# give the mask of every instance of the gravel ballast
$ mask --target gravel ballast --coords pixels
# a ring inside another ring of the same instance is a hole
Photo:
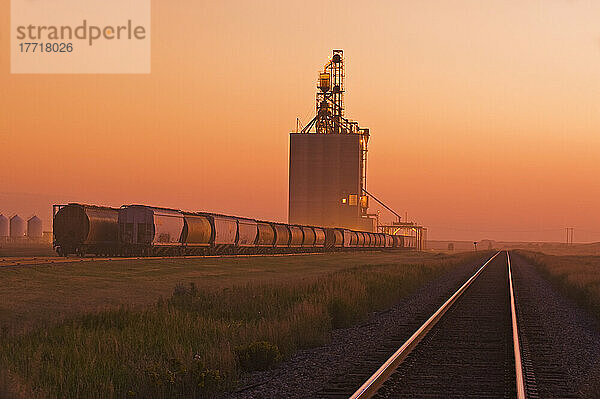
[[[561,294],[557,288],[523,257],[511,251],[511,256],[519,325],[522,337],[522,346],[526,345],[530,364],[529,369],[533,374],[540,397],[600,397],[600,325],[592,315]]]

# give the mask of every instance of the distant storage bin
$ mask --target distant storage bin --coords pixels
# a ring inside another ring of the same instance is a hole
[[[10,220],[10,237],[14,239],[15,238],[21,238],[25,236],[25,223],[23,219],[17,215],[14,215]]]
[[[41,239],[43,235],[42,222],[37,216],[32,216],[27,222],[27,234],[28,238],[33,239]]]
[[[0,214],[0,240],[2,239],[6,239],[9,235],[9,223],[8,219],[4,215]]]

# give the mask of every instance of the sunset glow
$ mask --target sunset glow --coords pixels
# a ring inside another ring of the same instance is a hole
[[[346,116],[370,128],[368,189],[403,215],[428,227],[430,239],[564,241],[565,227],[575,227],[575,241],[600,241],[600,6],[600,2],[580,0],[520,1],[380,1],[377,8],[368,2],[194,1],[152,2],[152,59],[150,75],[10,75],[8,2],[4,2],[0,14],[0,143],[3,166],[0,170],[0,214],[39,215],[48,231],[51,225],[51,203],[78,202],[117,206],[138,203],[192,210],[204,210],[278,221],[287,221],[289,133],[295,130],[297,116],[305,124],[312,118],[318,73],[334,48],[343,49],[346,59]],[[382,219],[392,219],[382,210]]]

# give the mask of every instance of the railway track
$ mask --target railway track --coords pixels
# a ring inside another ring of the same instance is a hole
[[[237,258],[262,257],[275,257],[302,256],[323,254],[328,252],[301,252],[297,253],[265,254],[234,254],[212,255],[199,255],[177,256],[147,257],[57,257],[13,257],[0,258],[0,267],[17,267],[32,266],[50,264],[62,264],[104,261],[142,260],[186,259]]]
[[[346,398],[359,399],[368,398],[427,397],[526,398],[528,393],[526,389],[527,377],[523,375],[523,368],[520,348],[514,289],[512,282],[510,259],[508,252],[497,252],[462,286],[408,339],[390,339],[382,349],[366,355],[362,363],[356,365],[355,371],[332,381],[318,396],[322,398]]]

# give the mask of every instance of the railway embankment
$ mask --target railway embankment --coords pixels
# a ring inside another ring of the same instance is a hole
[[[593,291],[596,260],[587,258],[573,258],[534,256],[513,252],[513,277],[521,363],[528,397],[570,397],[597,398],[600,391],[600,326],[593,312]],[[246,399],[284,396],[288,398],[315,397],[345,397],[374,373],[378,366],[400,347],[452,292],[472,274],[477,266],[472,264],[456,268],[442,277],[431,281],[409,297],[384,312],[376,313],[365,323],[335,331],[335,339],[323,346],[302,351],[273,370],[248,374],[245,383],[247,388],[234,392],[233,397]],[[502,381],[502,372],[498,372],[500,379],[494,379],[491,370],[464,358],[472,348],[481,361],[488,360],[489,344],[495,340],[483,337],[481,343],[470,343],[469,339],[479,337],[484,330],[477,318],[469,316],[456,325],[467,330],[455,334],[434,332],[432,336],[447,341],[447,347],[436,350],[430,360],[419,355],[424,349],[417,348],[392,376],[395,381],[383,395],[412,397],[437,390],[439,396],[460,390],[479,380],[475,385],[482,392],[470,391],[476,397],[497,395],[501,397],[508,394],[492,384],[496,381]],[[480,307],[497,307],[499,300],[484,299],[485,295],[501,288],[500,292],[508,291],[500,283],[487,288],[477,294],[476,284],[473,292],[458,300],[456,308],[448,314],[461,315],[460,308],[471,311]],[[480,295],[479,302],[469,303],[468,298],[473,294]],[[454,356],[453,361],[443,361],[441,352]],[[434,378],[433,366],[440,366],[440,375]],[[450,370],[461,363],[465,363],[457,371]],[[514,382],[511,378],[505,386],[512,387]],[[496,269],[497,273],[506,273],[505,268]],[[408,371],[417,372],[412,380]],[[494,322],[491,326],[508,325]],[[484,319],[490,316],[486,310]]]
[[[357,365],[385,360],[406,339],[468,279],[493,253],[481,253],[480,255],[465,261],[431,280],[412,293],[385,310],[371,313],[367,321],[350,327],[334,330],[330,341],[322,346],[297,352],[294,356],[271,370],[254,372],[245,376],[237,390],[225,396],[240,399],[249,399],[271,397],[301,398],[322,396],[334,385],[347,385],[349,381],[356,383],[356,387],[366,380],[374,370],[366,369],[357,370]]]

